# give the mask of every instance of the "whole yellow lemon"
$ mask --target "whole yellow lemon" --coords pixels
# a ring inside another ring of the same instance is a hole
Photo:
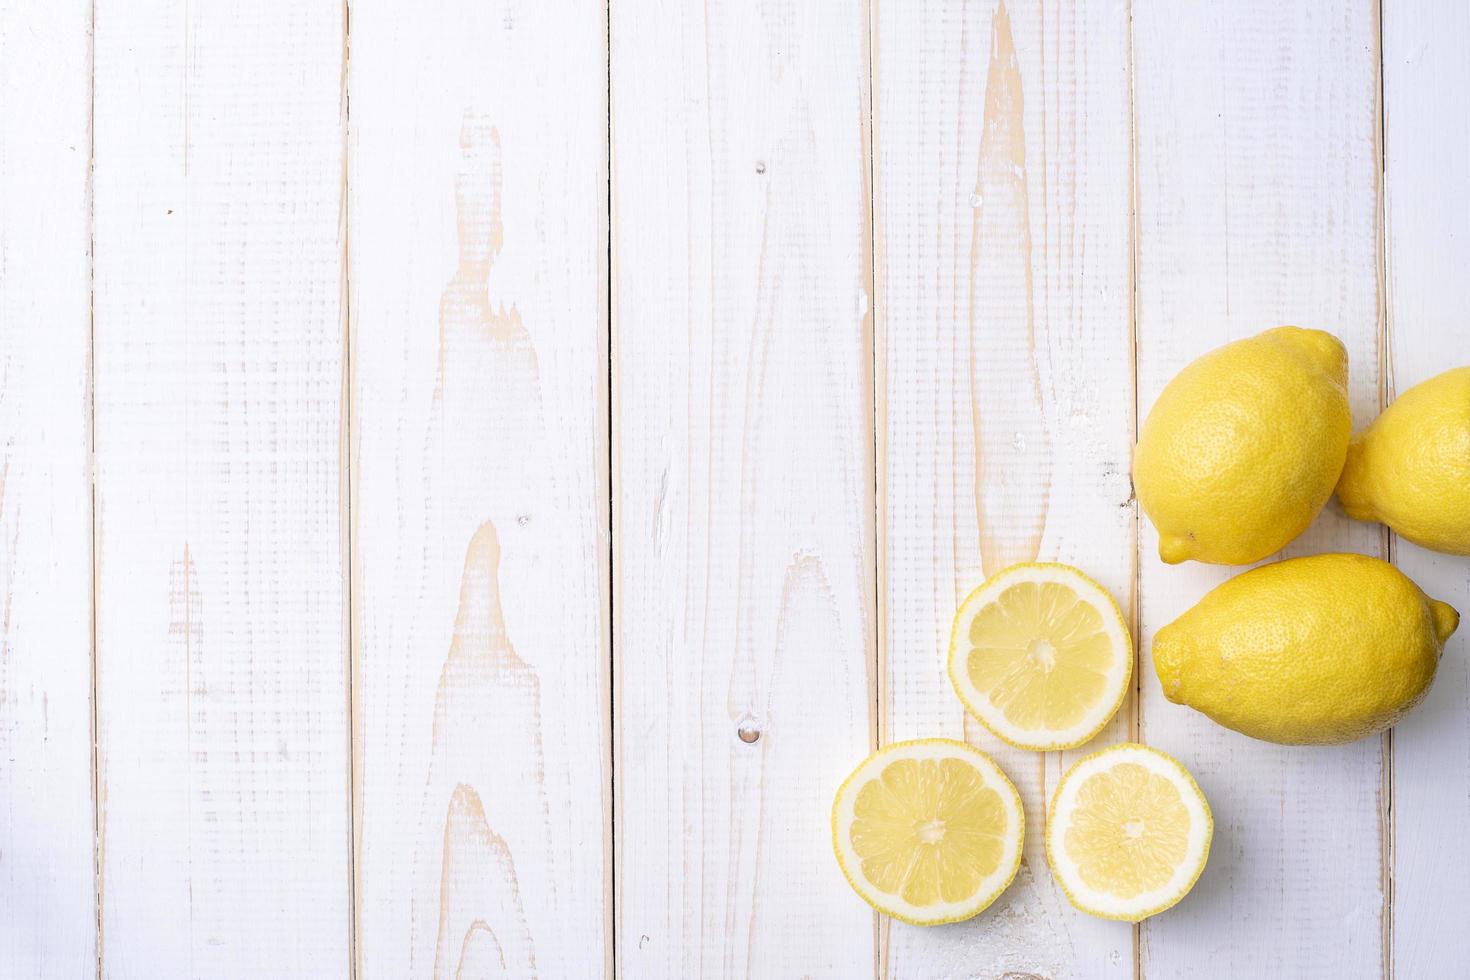
[[[1275,553],[1306,529],[1329,498],[1341,472],[1351,432],[1351,416],[1346,393],[1347,357],[1343,344],[1328,332],[1281,326],[1209,352],[1186,366],[1163,390],[1141,429],[1134,460],[1133,479],[1139,504],[1158,529],[1160,558],[1170,564],[1192,559],[1217,564],[1249,564]]]
[[[1383,522],[1404,538],[1431,550],[1470,556],[1470,366],[1449,370],[1404,392],[1361,434],[1352,440],[1337,493],[1344,510],[1354,519]]]
[[[1460,615],[1447,604],[1427,597],[1410,579],[1384,560],[1353,554],[1326,554],[1277,562],[1244,572],[1208,593],[1198,604],[1158,632],[1153,643],[1153,664],[1167,699],[1195,708],[1222,725],[1252,737],[1285,744],[1332,744],[1359,739],[1391,727],[1423,698],[1434,676],[1444,643],[1457,627]]]

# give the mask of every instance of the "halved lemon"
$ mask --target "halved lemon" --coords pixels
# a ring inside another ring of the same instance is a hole
[[[1053,563],[1023,563],[1002,570],[973,591],[958,608],[952,631],[948,665],[950,679],[969,712],[1003,740],[1019,748],[1042,751],[1076,747],[1090,739],[1106,725],[1123,702],[1132,676],[1133,652],[1131,637],[1119,607],[1103,587],[1074,567]]]
[[[1105,918],[1135,922],[1170,908],[1189,892],[1205,868],[1213,832],[1211,809],[1194,779],[1180,763],[1161,751],[1127,742],[1095,753],[1077,762],[1063,777],[1051,801],[1045,837],[1048,863],[1071,903],[1082,911]]]
[[[968,919],[990,905],[1014,879],[1021,860],[1025,815],[1015,786],[987,755],[964,743],[947,739],[925,739],[892,744],[868,757],[842,784],[833,803],[833,846],[844,876],[861,897],[879,911],[914,925],[932,925]]]

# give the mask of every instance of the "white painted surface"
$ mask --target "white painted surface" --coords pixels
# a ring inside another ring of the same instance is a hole
[[[350,966],[349,789],[341,465],[343,369],[342,250],[341,9],[291,0],[200,7],[181,2],[100,2],[96,4],[95,243],[97,840],[100,974],[109,977],[238,976],[345,977]]]
[[[591,976],[914,977],[1454,976],[1465,970],[1455,931],[1469,912],[1470,768],[1465,640],[1453,639],[1428,702],[1388,739],[1328,750],[1277,748],[1236,736],[1161,698],[1148,658],[1148,637],[1229,571],[1158,563],[1154,531],[1131,507],[1127,474],[1135,424],[1171,375],[1204,349],[1285,321],[1332,329],[1349,344],[1355,421],[1366,425],[1384,398],[1469,357],[1465,18],[1458,3],[1385,4],[1376,4],[987,1],[442,3],[98,3],[90,4],[10,1],[0,23],[0,976]],[[1086,918],[1064,904],[1040,856],[1041,803],[1072,757],[1011,751],[965,720],[941,670],[954,603],[987,572],[1032,555],[1080,564],[1140,621],[1140,691],[1094,748],[1136,733],[1188,763],[1216,809],[1214,857],[1190,899],[1136,929]],[[877,920],[843,884],[827,848],[830,793],[877,739],[968,735],[1023,788],[1032,840],[1021,879],[972,923],[926,931]],[[1470,563],[1396,543],[1395,560],[1432,593],[1470,610]],[[1385,549],[1383,532],[1329,512],[1289,552]]]
[[[782,0],[768,5],[629,2],[614,6],[612,27],[615,406],[615,667],[618,965],[623,977],[856,976],[872,973],[877,950],[874,915],[852,895],[831,854],[830,807],[837,785],[872,748],[875,650],[872,366],[868,189],[866,25],[861,6]]]
[[[95,969],[96,925],[94,890],[91,707],[91,533],[89,345],[90,265],[89,195],[90,7],[86,0],[0,4],[0,977],[76,976]]]
[[[1470,119],[1470,64],[1460,40],[1470,34],[1470,7],[1447,2],[1426,10],[1417,5],[1387,3],[1384,10],[1383,51],[1386,174],[1385,193],[1386,286],[1390,392],[1401,393],[1450,367],[1470,363],[1470,180],[1470,138],[1464,125],[1446,121]],[[1445,650],[1435,682],[1424,704],[1393,731],[1393,963],[1398,977],[1452,976],[1464,973],[1468,957],[1460,937],[1470,900],[1470,877],[1459,872],[1470,865],[1470,632],[1470,560],[1434,553],[1397,539],[1395,563],[1429,594],[1453,605],[1467,617]]]

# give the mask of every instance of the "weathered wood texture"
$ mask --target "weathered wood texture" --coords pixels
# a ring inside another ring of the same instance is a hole
[[[350,966],[349,791],[341,466],[342,386],[342,9],[287,0],[201,6],[181,2],[97,0],[95,59],[95,349],[98,839],[101,972],[108,977],[209,976],[346,977]]]
[[[836,785],[873,746],[875,615],[867,33],[861,4],[691,4],[631,0],[613,5],[612,52],[616,631],[617,943],[619,973],[625,977],[858,976],[873,973],[876,951],[875,918],[851,893],[831,857],[829,811]]]
[[[351,441],[358,976],[598,976],[610,969],[609,592],[606,274],[606,38],[602,3],[488,4],[465,0],[425,8],[375,0],[353,3],[350,81]]]
[[[0,977],[87,976],[95,971],[96,921],[94,902],[91,703],[91,629],[92,619],[89,343],[90,319],[90,216],[88,186],[90,143],[90,4],[85,0],[37,0],[0,4]]]
[[[1282,323],[1331,329],[1348,345],[1351,403],[1357,420],[1372,418],[1379,404],[1377,21],[1371,3],[1333,9],[1312,2],[1220,2],[1197,4],[1138,3],[1132,12],[1136,143],[1137,349],[1139,414],[1144,417],[1164,384],[1190,360],[1209,349]],[[1225,730],[1199,714],[1164,700],[1147,652],[1153,633],[1238,570],[1189,563],[1167,568],[1157,558],[1157,535],[1145,520],[1140,542],[1142,736],[1147,743],[1174,754],[1193,771],[1213,805],[1217,833],[1209,865],[1194,891],[1177,909],[1142,924],[1141,949],[1143,975],[1162,978],[1267,975],[1360,977],[1378,974],[1384,961],[1384,791],[1379,740],[1310,751],[1258,742]],[[1380,531],[1328,509],[1286,555],[1339,550],[1381,554]]]
[[[883,0],[878,6],[876,51],[880,454],[884,694],[881,710],[884,740],[940,735],[966,736],[995,757],[1020,788],[1027,812],[1027,845],[1019,879],[992,908],[970,922],[934,931],[886,923],[886,976],[912,977],[1017,975],[1127,977],[1134,973],[1131,927],[1089,918],[1071,908],[1047,870],[1043,842],[1045,800],[1077,753],[1038,754],[1010,748],[966,716],[944,672],[950,624],[959,600],[987,576],[1019,561],[1062,561],[1084,568],[1129,608],[1133,589],[1135,528],[1128,473],[1133,430],[1127,10],[1122,6],[1040,2],[908,4]],[[1132,698],[1096,745],[1127,738]]]
[[[1470,33],[1470,8],[1451,0],[1428,5],[1393,2],[1384,3],[1383,48],[1385,131],[1385,241],[1389,394],[1400,393],[1450,367],[1470,364],[1470,147],[1470,60],[1463,41]],[[1395,562],[1429,594],[1455,606],[1466,618],[1444,652],[1437,677],[1426,702],[1394,730],[1392,744],[1393,806],[1392,954],[1395,977],[1408,978],[1464,975],[1468,965],[1463,926],[1470,901],[1470,761],[1470,560],[1430,552],[1402,540],[1395,542]]]

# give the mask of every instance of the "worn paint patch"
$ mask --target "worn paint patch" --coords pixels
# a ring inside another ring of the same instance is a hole
[[[503,949],[498,939],[485,923],[476,920],[470,927],[464,938],[454,975],[456,979],[503,976],[510,976]]]
[[[549,737],[543,729],[540,673],[517,652],[502,606],[501,549],[514,558],[515,580],[506,587],[512,607],[527,589],[538,598],[562,583],[547,558],[556,554],[558,488],[549,482],[542,397],[536,347],[517,307],[500,299],[524,287],[524,269],[504,261],[517,227],[505,221],[504,149],[496,126],[473,111],[465,112],[459,136],[460,159],[454,186],[458,248],[457,263],[440,296],[437,365],[422,449],[422,487],[407,491],[410,499],[424,502],[424,573],[405,584],[442,600],[440,571],[463,555],[457,608],[435,694],[429,765],[420,808],[409,942],[413,972],[440,975],[529,975],[528,961],[548,975],[561,975],[564,955],[554,927],[575,856],[552,846],[570,823],[564,785],[553,786],[558,824],[553,829],[545,777],[544,741],[565,744],[562,725]],[[520,623],[520,640],[542,657],[555,678],[563,651],[557,643],[559,625],[538,617]],[[475,887],[453,888],[454,860],[490,868]],[[485,815],[485,833],[455,807],[465,791],[472,794]]]
[[[476,531],[467,549],[451,646],[440,674],[435,703],[432,755],[425,805],[428,825],[438,827],[437,814],[444,813],[436,911],[435,976],[451,976],[466,963],[504,962],[509,976],[529,976],[535,973],[536,953],[527,921],[543,921],[555,912],[555,883],[539,881],[550,861],[549,816],[545,792],[539,677],[516,652],[505,627],[499,579],[500,547],[494,524],[487,521]],[[516,873],[517,854],[539,871],[524,895]]]
[[[185,683],[184,695],[186,705],[192,705],[192,698],[196,691],[195,669],[203,636],[203,601],[197,580],[197,571],[186,541],[180,559],[171,563],[169,571],[169,619],[168,634],[183,656]]]
[[[493,300],[492,293],[504,288],[498,268],[505,242],[503,153],[498,130],[484,118],[467,111],[460,134],[461,161],[455,184],[458,265],[440,296],[438,364],[434,394],[435,429],[426,448],[427,497],[438,500],[442,480],[444,493],[462,492],[467,485],[489,490],[490,516],[505,534],[530,525],[545,502],[542,397],[537,349],[517,307]],[[464,465],[494,467],[483,479],[467,481]],[[486,516],[483,506],[475,511],[476,522]],[[465,458],[466,446],[474,455]]]
[[[445,818],[440,883],[440,909],[434,970],[434,978],[499,976],[534,977],[537,969],[532,941],[521,899],[514,861],[506,841],[491,830],[479,795],[463,783],[454,789]]]
[[[974,495],[983,571],[988,577],[1010,564],[1037,558],[1045,525],[1051,484],[1051,445],[1046,423],[1038,360],[1022,81],[1007,8],[1001,2],[993,20],[976,185],[969,283],[970,385],[975,467]]]
[[[533,369],[535,360],[530,338],[516,305],[491,304],[490,277],[504,245],[503,200],[504,196],[502,150],[498,130],[484,118],[466,112],[460,135],[461,164],[455,183],[458,259],[456,271],[440,297],[439,391],[440,395],[450,366],[460,363],[470,347],[487,341],[509,352],[530,352]]]

